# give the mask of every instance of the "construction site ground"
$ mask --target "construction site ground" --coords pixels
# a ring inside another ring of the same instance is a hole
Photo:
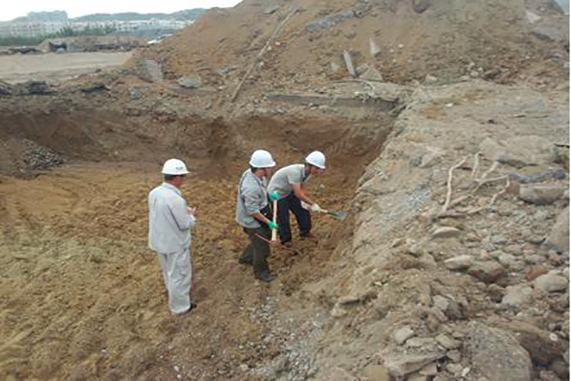
[[[191,27],[165,43],[135,54],[121,68],[54,84],[0,84],[0,338],[0,380],[159,380],[496,381],[569,380],[569,111],[568,38],[562,33],[561,14],[549,0],[469,2],[399,1],[278,1],[274,7],[247,0],[231,10],[212,9]],[[236,261],[248,240],[235,221],[236,185],[254,149],[269,149],[280,167],[301,161],[315,148],[327,154],[327,172],[311,180],[307,190],[323,208],[350,212],[345,222],[318,214],[313,216],[314,239],[301,239],[294,228],[293,248],[273,247],[269,263],[277,278],[268,285],[255,280],[251,270]],[[197,209],[198,225],[192,236],[193,296],[199,305],[195,312],[172,317],[157,257],[147,246],[147,193],[161,182],[160,166],[172,156],[184,160],[191,171],[182,195]],[[345,49],[360,71],[351,75],[342,57]],[[490,14],[500,16],[499,28],[490,23]],[[371,54],[374,43],[383,53]]]
[[[99,70],[104,70],[117,67],[123,64],[132,56],[132,52],[90,52],[86,53],[66,53],[62,54],[50,53],[46,54],[10,55],[0,56],[0,78],[4,81],[10,83],[16,83],[25,82],[31,80],[42,81],[46,81],[53,84],[57,84],[64,80],[87,74],[92,74]]]

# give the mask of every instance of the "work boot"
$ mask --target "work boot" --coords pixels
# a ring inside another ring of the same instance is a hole
[[[317,240],[317,237],[310,232],[308,233],[304,233],[300,234],[300,238],[303,239],[310,239]]]
[[[242,257],[240,257],[238,261],[240,263],[238,264],[247,265],[251,265],[253,264],[251,259],[249,260],[245,259]]]
[[[258,276],[256,276],[257,279],[267,283],[271,282],[271,281],[275,278],[268,273],[266,273]]]

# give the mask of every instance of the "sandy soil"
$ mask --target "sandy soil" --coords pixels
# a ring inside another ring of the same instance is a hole
[[[30,80],[41,80],[53,83],[84,74],[94,73],[99,69],[107,69],[119,66],[126,62],[132,56],[132,52],[107,53],[97,52],[91,53],[46,54],[38,55],[18,55],[0,56],[0,79],[10,83],[18,83]]]
[[[282,299],[277,308],[292,312],[291,296],[303,283],[321,277],[321,268],[342,236],[343,224],[325,217],[315,217],[316,233],[320,242],[296,240],[293,250],[276,249],[273,253],[270,265],[279,277],[269,287],[254,281],[251,270],[238,265],[237,259],[246,242],[245,236],[234,222],[234,177],[204,181],[196,177],[190,178],[184,193],[190,204],[197,206],[200,225],[194,233],[193,254],[195,272],[194,293],[200,308],[194,313],[176,319],[170,315],[157,260],[146,246],[147,224],[146,193],[161,182],[154,166],[128,163],[103,164],[70,165],[30,181],[3,177],[0,181],[0,305],[0,333],[5,338],[0,349],[0,374],[2,378],[82,379],[95,377],[105,379],[169,379],[178,376],[195,380],[222,377],[228,379],[245,379],[238,366],[244,364],[254,367],[263,359],[271,359],[277,352],[276,341],[261,341],[264,336],[277,322],[255,319],[256,313],[269,296]],[[335,209],[346,206],[352,190],[332,191],[325,176],[322,181],[315,181],[313,186],[323,204]]]

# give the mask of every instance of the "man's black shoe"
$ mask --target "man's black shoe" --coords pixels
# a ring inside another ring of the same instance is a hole
[[[257,279],[267,283],[271,282],[274,278],[269,274],[264,274],[256,277]]]

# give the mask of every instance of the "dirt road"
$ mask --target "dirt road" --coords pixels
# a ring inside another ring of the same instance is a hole
[[[97,52],[92,53],[45,54],[37,55],[18,55],[0,56],[0,79],[9,83],[18,83],[30,80],[42,80],[52,83],[84,74],[92,73],[99,69],[107,69],[121,65],[127,61],[131,56],[132,52],[107,53]]]

